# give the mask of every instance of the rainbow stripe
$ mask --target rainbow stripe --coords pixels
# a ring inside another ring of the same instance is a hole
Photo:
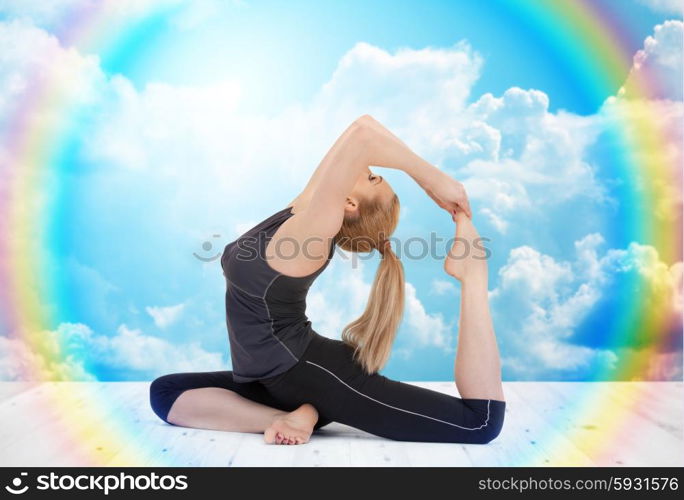
[[[621,86],[632,65],[633,54],[630,49],[629,30],[613,12],[601,10],[599,1],[581,0],[572,2],[517,2],[515,13],[541,33],[540,38],[553,45],[559,56],[572,65],[587,89],[599,96],[614,94]],[[667,156],[668,144],[681,139],[663,125],[657,112],[642,104],[638,118],[625,114],[618,117],[622,127],[613,133],[625,153],[622,170],[632,189],[631,199],[623,200],[632,210],[623,226],[631,230],[629,238],[634,241],[647,242],[655,247],[665,262],[682,261],[682,220],[678,217],[669,222],[652,216],[650,208],[664,195],[666,187],[677,186],[681,201],[681,166]],[[590,457],[600,460],[609,456],[617,443],[629,442],[624,438],[634,431],[633,420],[629,414],[617,415],[603,388],[598,386],[596,390],[583,393],[583,397],[574,401],[574,413],[586,422],[593,422],[600,430],[600,440],[593,433],[590,438],[579,428],[562,441],[546,436],[552,449],[558,449],[558,465],[573,465],[560,458],[571,456],[564,443],[575,443]],[[635,296],[621,304],[619,317],[614,318],[608,338],[638,339],[642,332],[648,332],[653,341],[647,352],[656,355],[675,325],[681,325],[681,314],[665,309],[655,309]],[[648,357],[641,355],[621,360],[615,380],[640,380],[646,370]],[[660,81],[643,73],[630,90],[635,99],[649,99],[659,95]],[[630,388],[629,400],[634,409],[648,399],[646,386]],[[537,465],[535,457],[523,457],[520,463]],[[606,374],[598,373],[594,380],[611,380]]]
[[[0,157],[3,178],[0,184],[0,229],[6,237],[0,240],[0,321],[3,331],[11,333],[45,356],[54,356],[43,348],[41,333],[55,326],[55,311],[47,308],[43,299],[59,297],[61,279],[57,263],[48,262],[40,249],[64,245],[59,230],[68,207],[69,194],[59,182],[65,144],[70,144],[74,131],[63,123],[42,120],[39,110],[50,109],[66,116],[74,113],[74,97],[55,85],[49,74],[30,82],[31,88],[10,118],[4,136],[5,157]],[[568,64],[584,91],[599,96],[615,94],[633,63],[631,32],[616,13],[601,10],[602,3],[578,0],[563,2],[515,2],[515,9],[501,1],[501,8],[510,10],[510,15],[531,28]],[[623,201],[630,207],[629,219],[623,225],[627,239],[652,244],[666,263],[682,259],[682,234],[681,219],[668,220],[652,216],[649,208],[662,197],[665,187],[676,186],[681,200],[681,168],[668,156],[666,145],[672,142],[674,132],[663,126],[658,116],[646,106],[640,106],[638,116],[627,113],[620,117],[621,127],[613,132],[623,151],[621,170],[632,197]],[[96,390],[87,405],[74,412],[75,404],[67,390],[56,390],[45,403],[56,419],[66,414],[74,417],[63,425],[73,444],[70,449],[75,463],[102,465],[113,459],[106,450],[118,448],[117,441],[134,442],[137,434],[132,427],[111,415],[111,403]],[[139,35],[134,25],[121,16],[115,0],[88,3],[80,10],[67,12],[56,31],[65,45],[76,44],[98,53],[115,54],[125,50],[132,38]],[[620,305],[624,314],[611,325],[610,337],[635,339],[646,330],[653,339],[651,350],[656,354],[666,334],[681,320],[677,314],[648,309],[635,297]],[[576,402],[576,412],[603,428],[602,438],[582,447],[589,456],[603,457],[628,430],[631,419],[614,415],[601,390],[595,390]],[[643,73],[629,91],[638,98],[647,99],[659,94],[660,82]],[[645,372],[644,356],[622,360],[617,380],[639,379]],[[147,451],[143,443],[116,457],[115,463],[130,465],[144,464]],[[25,379],[40,379],[40,366],[26,366]],[[145,16],[164,16],[172,7],[154,7]],[[541,465],[536,457],[520,457],[520,464]],[[629,395],[635,406],[647,396],[638,392]],[[569,441],[587,440],[584,435],[568,436]],[[68,298],[62,298],[60,303],[68,308]],[[596,380],[603,380],[607,374],[596,374]],[[69,354],[64,348],[59,356],[65,357]]]

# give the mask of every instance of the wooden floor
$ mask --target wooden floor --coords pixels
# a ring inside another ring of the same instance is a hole
[[[0,382],[0,466],[412,466],[541,466],[545,465],[598,466],[684,466],[683,420],[684,416],[684,385],[680,382],[543,383],[522,382],[506,383],[507,413],[502,435],[488,445],[469,445],[393,442],[335,423],[315,433],[309,445],[277,446],[264,444],[260,435],[198,430],[168,425],[157,418],[148,404],[148,382],[58,382],[36,383]],[[434,390],[457,395],[453,382],[415,383]]]

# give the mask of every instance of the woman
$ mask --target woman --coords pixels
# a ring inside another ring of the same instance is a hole
[[[169,374],[152,381],[149,398],[154,412],[167,423],[188,427],[241,432],[263,432],[266,443],[299,444],[308,442],[311,432],[334,420],[389,439],[409,441],[488,443],[500,433],[505,409],[499,356],[487,300],[487,265],[479,246],[471,244],[479,237],[470,219],[470,208],[462,185],[412,152],[406,145],[373,118],[364,114],[346,129],[320,163],[303,192],[288,205],[225,247],[221,262],[227,285],[226,308],[233,371]],[[443,268],[462,284],[459,338],[455,367],[455,381],[461,397],[454,397],[386,378],[378,373],[386,362],[401,318],[404,298],[403,267],[387,241],[399,221],[399,200],[386,180],[368,170],[370,165],[402,170],[412,177],[440,207],[448,211],[457,225],[457,237]],[[341,341],[316,334],[305,314],[305,297],[312,282],[326,267],[336,245],[353,252],[379,251],[382,257],[364,313],[344,329]]]

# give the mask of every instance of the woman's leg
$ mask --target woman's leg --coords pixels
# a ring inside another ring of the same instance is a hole
[[[456,278],[461,282],[461,308],[457,354],[455,361],[455,379],[460,395],[465,398],[475,398],[504,400],[502,384],[500,359],[488,302],[488,270],[484,250],[479,239],[479,235],[472,222],[463,212],[459,211],[456,215],[457,228],[455,242],[445,262],[445,271]]]
[[[262,382],[271,395],[281,404],[299,404],[308,402],[315,406],[321,417],[352,426],[379,436],[404,441],[470,443],[482,444],[489,442],[499,434],[503,424],[505,405],[503,401],[488,399],[463,399],[389,379],[377,373],[368,375],[353,357],[353,348],[341,341],[317,335],[312,340],[304,354],[293,368],[281,376]]]
[[[307,441],[313,429],[326,425],[329,421],[319,420],[316,410],[310,405],[283,405],[274,400],[259,383],[240,383],[234,382],[231,371],[178,373],[161,376],[153,381],[150,386],[150,402],[154,411],[162,420],[173,425],[214,430],[261,433],[270,430],[265,437],[267,442],[275,442],[279,444],[299,444]]]

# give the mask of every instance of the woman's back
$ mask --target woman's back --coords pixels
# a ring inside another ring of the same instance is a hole
[[[222,255],[221,262],[227,286],[225,299],[227,323],[234,377],[236,382],[247,382],[275,376],[294,366],[310,342],[313,332],[311,324],[306,315],[306,296],[312,283],[328,264],[329,260],[317,271],[307,276],[295,277],[285,275],[273,269],[265,258],[267,244],[279,227],[294,214],[288,206],[264,220],[226,246]],[[329,259],[333,254],[335,245],[331,245]]]

